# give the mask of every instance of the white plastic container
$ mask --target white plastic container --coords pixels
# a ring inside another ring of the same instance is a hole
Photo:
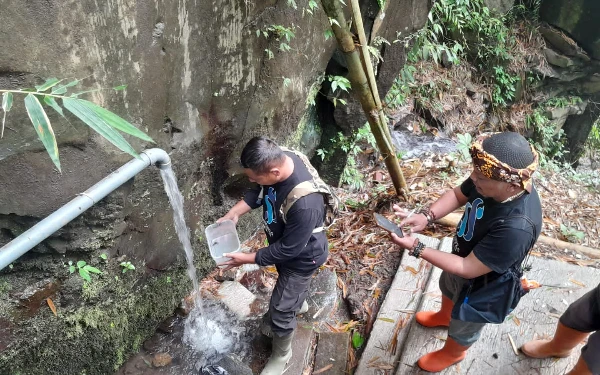
[[[225,262],[231,259],[223,256],[223,254],[239,252],[241,247],[238,234],[234,222],[230,220],[225,220],[225,221],[207,226],[205,232],[206,239],[208,243],[211,256],[215,261],[218,264]],[[219,266],[223,268],[228,266]]]

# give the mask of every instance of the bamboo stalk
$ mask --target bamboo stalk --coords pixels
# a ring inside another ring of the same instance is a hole
[[[554,246],[558,248],[571,250],[582,253],[591,258],[600,259],[600,249],[591,248],[577,244],[572,243],[563,241],[553,238],[542,235],[539,235],[538,242],[549,245]],[[444,217],[437,220],[435,222],[446,226],[455,227],[457,226],[463,215],[459,213],[450,213]]]
[[[377,109],[362,63],[360,56],[355,47],[352,33],[348,29],[345,16],[341,9],[337,0],[320,0],[328,17],[336,21],[332,25],[332,29],[340,48],[344,54],[349,71],[349,77],[352,87],[352,91],[355,96],[360,102],[385,163],[396,191],[397,195],[405,195],[408,190],[397,158],[380,121],[379,116],[373,114]]]
[[[377,109],[380,121],[392,150],[393,150],[393,145],[391,136],[387,122],[387,118],[382,109],[382,105],[379,94],[368,48],[368,44],[365,33],[361,15],[359,1],[357,0],[351,0],[351,7],[353,12],[354,24],[359,38],[365,69],[366,67],[367,76]]]

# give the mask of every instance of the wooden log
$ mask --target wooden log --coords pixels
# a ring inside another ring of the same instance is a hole
[[[591,248],[585,246],[564,241],[542,235],[540,235],[537,242],[557,247],[558,248],[572,250],[584,254],[589,257],[595,259],[600,259],[600,249]],[[436,223],[451,227],[456,227],[461,219],[462,217],[462,213],[450,213],[444,217],[437,220],[436,219]]]

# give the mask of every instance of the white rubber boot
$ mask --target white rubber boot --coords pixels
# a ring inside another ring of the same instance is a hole
[[[286,364],[288,363],[292,356],[291,344],[292,344],[293,333],[289,334],[290,335],[279,337],[274,334],[272,342],[272,353],[266,365],[260,374],[263,375],[282,375],[285,369]]]
[[[305,299],[302,305],[300,310],[299,310],[298,314],[303,314],[307,312],[309,308],[309,306]]]

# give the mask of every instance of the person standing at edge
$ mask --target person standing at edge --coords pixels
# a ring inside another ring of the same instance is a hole
[[[426,247],[416,238],[409,235],[401,238],[392,233],[392,241],[409,250],[409,255],[421,258],[442,269],[439,285],[442,293],[441,311],[418,312],[415,317],[417,322],[426,327],[448,327],[448,337],[442,349],[425,355],[418,360],[418,367],[429,372],[439,372],[463,360],[469,347],[477,341],[486,323],[500,324],[515,307],[525,292],[521,286],[522,264],[540,234],[542,222],[542,215],[540,199],[530,179],[538,166],[538,155],[528,141],[518,133],[505,132],[481,136],[470,148],[474,169],[469,178],[460,185],[445,193],[433,204],[416,215],[410,215],[397,206],[393,206],[397,215],[405,218],[399,226],[411,226],[411,232],[421,232],[427,225],[464,205],[465,211],[452,243],[452,254]]]
[[[533,358],[546,358],[553,357],[564,358],[569,356],[574,348],[593,332],[586,345],[582,348],[580,357],[574,368],[567,375],[593,375],[600,374],[600,283],[598,286],[571,304],[559,319],[554,337],[550,340],[535,340],[527,342],[521,347],[521,351],[526,355]]]
[[[274,141],[264,137],[255,137],[248,142],[241,153],[241,163],[250,182],[256,182],[258,186],[249,190],[241,200],[223,217],[216,222],[228,219],[237,223],[238,218],[251,210],[263,206],[263,222],[269,245],[260,249],[255,253],[240,253],[224,254],[230,261],[223,263],[231,268],[246,264],[256,263],[261,266],[275,265],[278,272],[278,278],[269,303],[269,310],[265,317],[269,320],[272,336],[272,353],[261,375],[281,375],[292,355],[291,346],[294,331],[297,325],[296,314],[308,309],[306,299],[310,282],[313,274],[328,258],[328,245],[323,226],[326,210],[323,194],[312,193],[298,199],[287,212],[285,223],[280,211],[281,205],[293,188],[302,182],[314,179],[303,162],[294,152],[283,151]]]

